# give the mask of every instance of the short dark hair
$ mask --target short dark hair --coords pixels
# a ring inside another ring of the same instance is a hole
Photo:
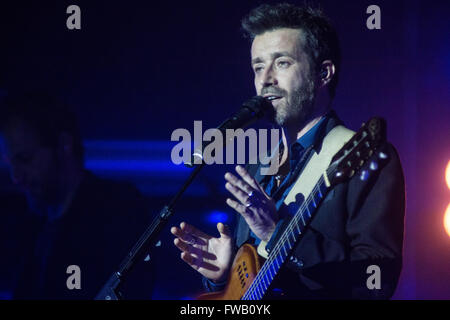
[[[341,55],[338,37],[335,29],[328,18],[324,15],[321,9],[312,7],[307,5],[301,7],[286,3],[281,3],[273,5],[264,4],[251,10],[249,14],[242,20],[242,27],[246,36],[252,40],[257,36],[269,31],[284,28],[301,29],[305,35],[304,48],[309,56],[313,69],[317,74],[320,70],[320,66],[323,61],[329,59],[334,63],[336,71],[334,76],[330,83],[330,96],[334,97],[338,81],[338,76],[340,69],[341,59]]]
[[[55,148],[58,146],[60,134],[65,133],[69,134],[73,139],[73,149],[75,157],[82,162],[84,155],[84,150],[79,130],[77,118],[74,112],[70,109],[68,105],[51,94],[44,92],[31,91],[29,92],[16,92],[9,94],[3,98],[0,104],[2,111],[0,114],[1,118],[0,123],[0,129],[3,131],[11,122],[11,120],[17,118],[24,121],[33,129],[35,130],[42,144],[47,147]]]

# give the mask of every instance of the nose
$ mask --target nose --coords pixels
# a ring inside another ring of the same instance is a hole
[[[264,71],[264,72],[261,77],[260,82],[261,87],[266,87],[273,86],[278,84],[277,78],[273,67],[270,64]]]

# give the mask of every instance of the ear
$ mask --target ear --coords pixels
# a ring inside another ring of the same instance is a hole
[[[320,67],[318,74],[318,82],[319,88],[321,88],[329,84],[334,76],[335,72],[335,67],[334,63],[330,60],[326,60],[324,61],[323,61]]]

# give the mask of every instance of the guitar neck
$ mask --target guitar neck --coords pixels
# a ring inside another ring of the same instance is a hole
[[[375,117],[363,124],[359,131],[352,136],[333,156],[327,169],[320,177],[312,190],[306,198],[301,204],[277,243],[270,253],[268,258],[265,262],[250,286],[243,296],[242,300],[257,300],[262,299],[278,272],[292,252],[294,247],[300,238],[313,216],[321,202],[331,187],[331,185],[335,185],[353,177],[382,145],[386,140],[386,124],[384,119]],[[323,143],[332,149],[337,145],[330,140],[326,136]],[[379,152],[377,157],[383,166],[387,157],[385,153]],[[371,164],[371,169],[376,170],[378,166],[374,159]]]
[[[258,300],[262,299],[273,280],[280,269],[290,255],[295,245],[303,233],[306,227],[311,220],[317,208],[329,190],[330,185],[327,178],[329,172],[322,175],[307,198],[300,206],[294,215],[267,259],[253,282],[242,298],[242,300]]]

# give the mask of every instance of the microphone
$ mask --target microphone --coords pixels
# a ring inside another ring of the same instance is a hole
[[[224,136],[227,129],[242,129],[250,125],[265,116],[272,118],[273,116],[273,107],[270,101],[261,96],[254,96],[243,103],[241,107],[234,115],[227,119],[217,128],[222,134]],[[214,143],[211,141],[203,141],[201,147],[195,149],[191,157],[191,162],[184,164],[189,167],[193,167],[194,165],[203,161],[203,156],[202,152],[209,144]],[[225,142],[223,146],[224,148],[228,141],[224,140]]]

